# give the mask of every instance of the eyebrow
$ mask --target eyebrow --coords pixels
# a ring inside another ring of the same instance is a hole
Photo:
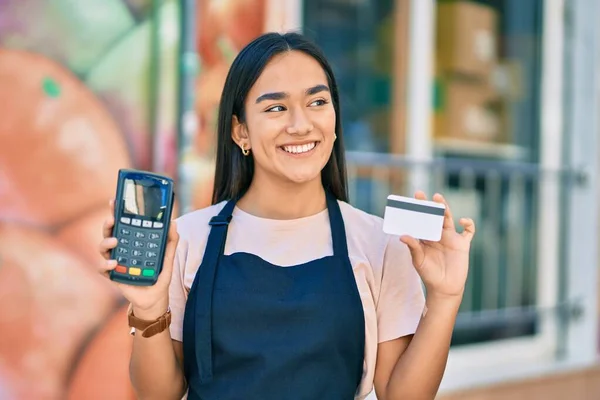
[[[266,93],[260,96],[256,100],[256,104],[266,100],[271,100],[275,101],[284,99],[290,96],[285,92],[274,92],[272,93]],[[323,84],[319,84],[310,88],[305,91],[306,95],[313,95],[323,91],[330,92],[329,86]]]

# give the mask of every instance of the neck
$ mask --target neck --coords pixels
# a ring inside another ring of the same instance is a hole
[[[325,191],[322,185],[320,176],[315,180],[301,184],[277,182],[271,179],[262,179],[256,174],[246,194],[241,198],[237,204],[238,207],[250,214],[263,218],[284,220],[302,218],[317,214],[326,208],[326,200]]]

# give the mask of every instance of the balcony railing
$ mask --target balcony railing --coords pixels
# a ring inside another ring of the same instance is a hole
[[[453,344],[458,345],[538,334],[543,323],[551,323],[557,328],[577,315],[578,305],[561,298],[560,279],[564,274],[564,211],[571,187],[585,182],[585,172],[566,169],[548,170],[537,164],[510,161],[494,161],[466,158],[439,158],[421,161],[398,155],[356,152],[347,152],[350,200],[352,204],[368,212],[383,216],[387,194],[413,195],[414,189],[423,189],[429,196],[438,191],[447,198],[456,219],[463,216],[475,218],[477,233],[472,244],[470,271],[465,295],[456,326]]]

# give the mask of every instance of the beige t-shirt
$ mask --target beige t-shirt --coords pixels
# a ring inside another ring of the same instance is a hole
[[[365,321],[365,351],[363,376],[356,398],[363,399],[372,391],[378,344],[414,333],[420,320],[424,307],[424,295],[419,277],[414,269],[408,249],[398,238],[386,235],[382,230],[382,219],[364,212],[344,202],[339,202],[345,226],[350,260],[364,309]],[[297,265],[333,254],[331,232],[327,210],[308,217],[291,220],[275,220],[260,218],[249,214],[236,207],[228,231],[225,249],[225,254],[245,252],[254,254],[275,265],[286,266]],[[177,221],[179,239],[170,291],[170,305],[172,314],[171,337],[175,340],[182,341],[182,334],[185,303],[196,273],[202,260],[210,228],[207,222],[224,207],[222,203],[181,216]]]

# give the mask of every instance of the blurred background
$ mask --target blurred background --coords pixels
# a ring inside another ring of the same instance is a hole
[[[445,193],[456,216],[472,216],[478,224],[467,291],[456,326],[440,399],[600,399],[598,255],[599,90],[598,25],[599,0],[59,0],[0,0],[0,351],[0,399],[134,399],[127,372],[131,346],[124,299],[94,271],[100,261],[97,248],[119,168],[132,167],[165,173],[178,180],[177,214],[209,205],[212,186],[217,105],[228,68],[240,48],[265,31],[302,31],[321,45],[333,66],[340,87],[343,125],[348,154],[351,203],[364,210],[382,216],[388,193],[411,195],[417,188]]]

